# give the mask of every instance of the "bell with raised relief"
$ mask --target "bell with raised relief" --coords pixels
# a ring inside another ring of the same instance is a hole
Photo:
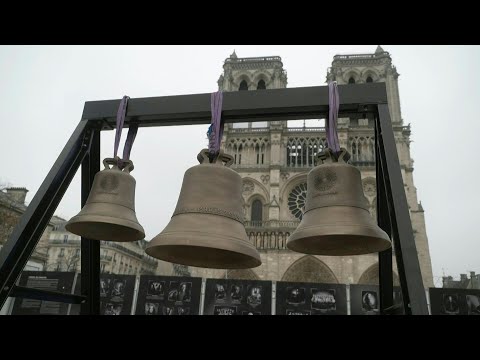
[[[242,206],[242,180],[239,174],[229,167],[233,162],[233,157],[220,151],[217,157],[209,157],[209,149],[203,149],[197,157],[200,164],[192,167],[186,171],[176,208],[170,221],[164,230],[151,241],[145,251],[148,255],[164,261],[197,267],[210,268],[233,269],[253,268],[261,265],[260,255],[248,238],[244,226],[244,218]]]
[[[300,224],[287,241],[287,247],[294,251],[307,254],[340,256],[365,254],[383,251],[391,247],[391,242],[388,236],[377,224],[370,214],[368,201],[364,195],[360,172],[357,168],[347,163],[350,155],[343,147],[338,157],[333,156],[332,151],[328,148],[317,156],[317,160],[321,163],[309,172],[307,180],[307,195],[304,213]]]
[[[144,229],[139,223],[136,216],[135,207],[135,193],[136,181],[130,173],[134,168],[132,161],[123,161],[124,166],[121,170],[118,165],[121,160],[118,157],[114,158],[108,158],[103,161],[105,168],[95,175],[92,187],[85,205],[80,212],[69,221],[65,226],[66,230],[88,239],[121,242],[128,242],[144,239],[145,235]]]

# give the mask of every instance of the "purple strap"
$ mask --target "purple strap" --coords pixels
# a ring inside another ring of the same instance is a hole
[[[119,144],[126,114],[128,104],[129,96],[124,96],[121,101],[117,113],[116,128],[116,132],[114,148],[114,158],[117,156]],[[119,159],[118,165],[120,169],[123,169],[125,162],[129,160],[130,156],[131,149],[137,133],[138,129],[138,124],[130,124],[129,130],[124,148],[123,155],[123,159]]]
[[[221,116],[223,100],[223,95],[222,90],[211,94],[211,111],[212,115],[211,124],[207,134],[209,139],[209,153],[213,156],[219,154],[221,140],[223,135],[224,125],[222,121]]]
[[[329,118],[326,124],[326,134],[328,147],[331,149],[336,157],[340,152],[340,148],[338,136],[337,131],[337,123],[339,108],[339,96],[337,84],[335,81],[328,83],[329,95]]]

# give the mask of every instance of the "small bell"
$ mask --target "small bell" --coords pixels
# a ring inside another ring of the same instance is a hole
[[[135,208],[135,191],[136,181],[130,173],[134,168],[132,161],[124,161],[125,166],[123,170],[119,168],[118,163],[120,159],[117,156],[115,159],[111,158],[107,158],[103,162],[105,169],[99,172],[95,175],[92,187],[86,203],[80,212],[69,221],[65,226],[66,230],[86,238],[94,240],[101,240],[119,242],[128,242],[144,239],[145,235],[144,229],[139,223],[136,217]],[[108,165],[112,165],[111,169]]]

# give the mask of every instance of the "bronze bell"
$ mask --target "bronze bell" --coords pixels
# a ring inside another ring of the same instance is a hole
[[[134,168],[133,164],[130,160],[125,162],[126,166],[122,169],[119,168],[118,163],[119,158],[108,158],[103,161],[105,169],[99,172],[95,175],[92,187],[86,203],[82,210],[67,223],[65,227],[68,231],[89,239],[122,242],[137,241],[145,238],[145,234],[144,229],[139,223],[136,217],[135,208],[135,191],[136,181],[130,173]],[[112,165],[111,169],[108,165]]]
[[[357,168],[346,163],[350,156],[346,150],[342,148],[337,160],[333,155],[330,149],[326,149],[316,158],[324,163],[317,166],[309,172],[307,180],[307,195],[304,214],[299,225],[287,242],[287,247],[294,251],[307,254],[340,256],[365,254],[383,251],[391,247],[391,242],[387,234],[378,226],[369,212],[368,200],[364,196],[360,172]]]
[[[205,268],[235,269],[252,268],[261,265],[260,255],[256,249],[249,241],[244,226],[244,218],[242,206],[242,180],[239,174],[228,167],[233,163],[233,157],[222,152],[215,158],[209,159],[208,149],[203,149],[197,157],[200,164],[192,167],[186,171],[176,208],[170,221],[164,230],[151,241],[145,251],[149,255],[155,258],[169,262]]]

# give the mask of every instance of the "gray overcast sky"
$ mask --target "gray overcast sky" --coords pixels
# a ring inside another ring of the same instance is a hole
[[[27,201],[32,199],[78,122],[85,102],[91,100],[119,99],[125,94],[133,98],[213,92],[217,90],[217,80],[222,71],[223,61],[235,50],[239,57],[280,55],[288,74],[288,87],[325,85],[326,72],[335,54],[373,53],[377,45],[307,46],[220,45],[215,46],[0,46],[0,182],[15,186],[25,186],[30,190]],[[457,278],[460,273],[480,270],[480,245],[477,226],[480,199],[478,185],[480,171],[474,155],[476,138],[480,132],[480,120],[477,106],[480,99],[480,46],[399,46],[381,45],[390,53],[399,73],[399,89],[404,122],[412,125],[412,156],[415,162],[414,181],[418,191],[418,197],[425,209],[426,222],[436,286],[442,286],[438,279],[444,272]],[[131,157],[135,165],[133,175],[137,181],[136,204],[138,218],[146,230],[148,240],[164,229],[174,209],[185,170],[197,164],[196,155],[207,144],[205,135],[208,125],[139,130]],[[80,211],[80,182],[78,173],[57,210],[57,215],[68,218]],[[102,133],[102,157],[112,157],[114,131]],[[126,136],[126,131],[122,135],[121,150]]]

